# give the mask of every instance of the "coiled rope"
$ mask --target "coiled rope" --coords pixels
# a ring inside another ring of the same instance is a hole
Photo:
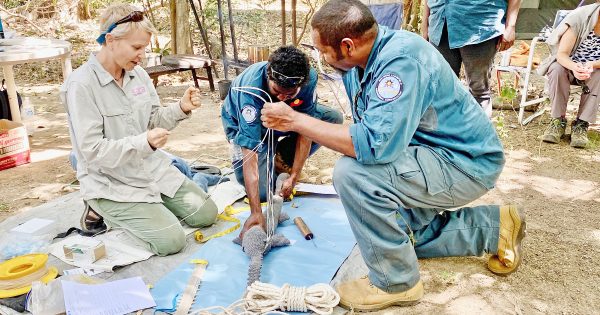
[[[217,306],[191,312],[190,314],[202,315],[209,314],[214,314],[213,311],[220,310],[225,315],[255,315],[278,314],[287,314],[283,312],[304,312],[311,311],[320,315],[325,315],[332,314],[334,308],[339,304],[340,298],[337,292],[328,284],[320,283],[307,287],[295,287],[285,283],[281,288],[271,284],[256,281],[247,288],[247,292],[244,298],[235,302],[228,307],[221,307]]]

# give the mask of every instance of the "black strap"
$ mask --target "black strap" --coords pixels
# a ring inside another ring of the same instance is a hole
[[[72,232],[76,231],[79,235],[88,237],[92,237],[98,234],[106,233],[106,229],[105,229],[101,231],[84,231],[79,228],[75,227],[71,227],[65,232],[57,234],[53,239],[64,238],[71,234]]]

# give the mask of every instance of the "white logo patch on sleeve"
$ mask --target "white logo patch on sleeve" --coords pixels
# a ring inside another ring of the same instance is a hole
[[[255,121],[257,117],[257,112],[256,108],[250,105],[246,105],[242,108],[241,113],[242,111],[242,116],[246,122],[247,123],[251,123]]]
[[[399,77],[393,74],[386,74],[378,79],[376,88],[377,96],[383,101],[391,101],[395,100],[401,96],[403,91],[403,83]]]

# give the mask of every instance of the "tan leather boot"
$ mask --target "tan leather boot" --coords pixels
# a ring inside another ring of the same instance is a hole
[[[336,289],[340,296],[340,306],[349,309],[357,311],[374,311],[383,309],[392,306],[408,306],[417,304],[424,294],[423,284],[420,280],[413,288],[402,292],[388,293],[374,286],[370,281],[366,275],[362,278],[341,284]]]
[[[522,254],[521,243],[526,234],[526,224],[524,211],[513,205],[500,206],[500,228],[497,254],[490,257],[488,263],[488,268],[495,274],[504,276],[512,273],[517,270],[522,260]]]

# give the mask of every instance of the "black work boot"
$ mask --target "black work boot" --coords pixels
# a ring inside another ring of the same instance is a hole
[[[96,234],[100,234],[106,231],[107,227],[101,215],[94,211],[88,203],[84,200],[84,210],[80,221],[81,225],[81,228],[84,232]]]

